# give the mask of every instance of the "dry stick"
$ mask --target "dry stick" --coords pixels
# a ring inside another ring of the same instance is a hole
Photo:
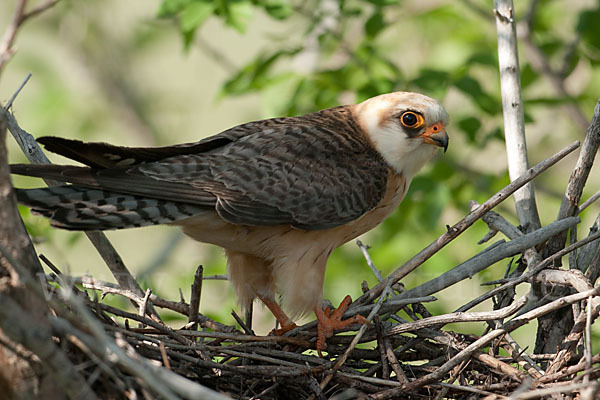
[[[558,372],[571,358],[572,352],[589,324],[598,317],[598,312],[600,309],[600,298],[596,297],[588,299],[587,307],[589,312],[580,314],[575,320],[571,330],[564,340],[556,356],[548,366],[546,370],[546,374],[552,374]],[[579,292],[583,292],[592,289],[593,287],[587,278],[579,270],[545,270],[536,276],[536,280],[546,284],[569,285]],[[590,359],[592,354],[590,349]],[[592,320],[592,318],[592,311],[594,316]]]
[[[597,390],[600,385],[596,382],[592,383],[577,383],[566,385],[554,386],[550,388],[538,389],[533,390],[522,393],[515,397],[515,400],[538,399],[543,398],[550,395],[563,393],[570,392],[581,392],[585,389],[588,389],[591,385],[593,389]]]
[[[581,195],[600,145],[600,99],[594,109],[594,114],[585,138],[575,167],[570,177],[558,214],[557,219],[561,219],[570,216],[576,215]],[[546,248],[545,254],[551,254],[564,247],[567,233],[566,231],[550,240]]]
[[[494,195],[475,210],[471,212],[461,220],[451,227],[437,239],[404,264],[395,270],[383,281],[371,289],[354,302],[353,306],[370,302],[381,294],[390,281],[392,285],[417,268],[434,254],[458,236],[486,213],[504,200],[518,189],[554,164],[579,147],[579,142],[574,142],[554,155],[540,162]]]
[[[600,198],[600,190],[599,190],[591,196],[584,202],[580,205],[579,206],[577,210],[577,215],[578,215],[582,212],[588,207]]]
[[[60,274],[65,281],[74,284],[79,284],[88,289],[97,290],[101,291],[103,296],[108,293],[122,296],[140,305],[143,301],[143,298],[130,290],[124,289],[117,284],[107,282],[88,276],[77,277],[67,276]],[[189,304],[182,302],[176,302],[164,299],[159,297],[154,294],[150,294],[149,300],[153,305],[171,310],[181,314],[187,317],[189,314]],[[46,279],[49,281],[54,281],[56,280],[53,276],[46,275]]]
[[[592,310],[594,314],[594,318],[598,316],[597,307],[594,307],[593,297],[592,299],[591,295],[588,299],[587,304],[586,322],[585,329],[585,350],[586,370],[591,370],[592,366],[592,358],[593,354],[592,351],[592,347],[591,324],[593,319],[592,316]],[[584,382],[589,382],[589,377],[587,374],[584,378]]]
[[[10,59],[14,53],[13,44],[22,21],[22,17],[25,12],[26,0],[18,0],[16,8],[11,21],[5,32],[0,43],[0,74],[4,66]]]
[[[368,251],[369,247],[368,245],[364,245],[358,238],[356,241],[357,245],[360,249],[368,265],[375,276],[377,278],[378,282],[382,282],[383,278],[381,274],[381,271],[376,268]]]
[[[482,220],[491,228],[489,229],[499,231],[506,235],[508,238],[513,239],[523,236],[523,233],[516,227],[510,223],[500,215],[495,212],[491,211],[482,216]],[[531,265],[540,262],[540,254],[533,248],[525,250],[523,255],[527,265]],[[472,211],[481,205],[475,201],[469,201],[469,209]]]
[[[27,0],[19,0],[11,21],[4,34],[0,43],[0,73],[2,72],[3,68],[11,58],[15,51],[13,47],[18,31],[26,20],[37,15],[56,4],[59,0],[50,0],[45,3],[40,4],[39,6],[28,12],[25,11]]]
[[[431,373],[415,380],[399,390],[384,391],[372,396],[375,399],[385,399],[390,398],[401,393],[412,392],[423,386],[441,379],[453,368],[464,360],[471,356],[474,352],[490,343],[493,340],[503,335],[507,332],[512,331],[534,319],[563,307],[585,299],[590,296],[597,296],[600,292],[600,286],[589,291],[578,293],[558,299],[521,315],[505,323],[499,328],[493,330],[472,343],[462,350],[448,361]]]
[[[498,245],[491,249],[487,249],[443,274],[423,284],[393,297],[393,299],[399,298],[425,296],[433,294],[467,278],[471,277],[482,270],[501,260],[521,253],[525,250],[545,241],[560,232],[579,223],[580,221],[579,217],[570,217],[572,218],[556,221],[551,224],[527,234],[505,243]]]
[[[104,359],[108,359],[118,364],[134,375],[162,397],[169,399],[177,399],[181,396],[187,399],[205,398],[206,399],[223,400],[227,397],[186,379],[162,367],[154,365],[149,361],[135,354],[125,352],[107,335],[102,326],[92,315],[84,305],[81,299],[74,296],[63,299],[77,311],[78,318],[81,318],[93,335],[92,340],[84,340],[85,335],[80,332],[76,335],[88,345],[92,344],[100,356]]]
[[[202,290],[203,266],[199,265],[195,273],[193,283],[191,287],[190,303],[188,316],[191,323],[196,323],[198,317],[200,301]],[[191,329],[196,329],[193,325]]]
[[[540,378],[544,372],[542,368],[537,365],[533,360],[525,351],[525,349],[521,349],[520,345],[515,341],[508,332],[504,337],[504,341],[506,342],[505,349],[511,356],[513,360],[517,361],[520,366],[524,368],[529,375],[533,378]]]
[[[141,298],[144,298],[144,292],[126,267],[122,259],[105,235],[101,232],[97,231],[90,231],[85,233],[105,262],[115,279],[123,289],[130,290]],[[50,160],[46,156],[35,140],[32,135],[20,128],[12,113],[6,111],[4,113],[7,119],[9,130],[25,155],[31,163],[40,164],[50,164]],[[60,182],[44,179],[48,186],[55,186],[61,184]],[[154,318],[161,319],[151,305],[149,310]]]
[[[591,235],[584,239],[571,245],[547,258],[530,268],[529,272],[515,279],[489,291],[457,309],[456,312],[463,312],[507,289],[515,286],[528,280],[544,269],[550,266],[555,260],[560,258],[574,250],[596,240],[600,239],[600,231],[595,234]]]
[[[13,321],[2,328],[6,331],[11,330],[8,334],[12,337],[21,337],[20,343],[39,357],[56,379],[58,383],[72,399],[97,399],[95,394],[64,353],[57,347],[52,339],[50,330],[40,329],[40,325],[13,299],[0,291],[0,301],[2,305],[0,309],[0,317],[4,321]],[[18,262],[12,256],[4,247],[0,244],[0,257],[4,258],[18,273],[21,280],[31,294],[44,301],[44,295],[39,285],[28,272],[26,268]]]
[[[383,336],[389,336],[412,331],[432,326],[442,326],[450,323],[463,322],[472,322],[487,321],[507,318],[522,308],[528,302],[528,296],[525,295],[511,305],[501,309],[492,311],[464,313],[458,312],[434,316],[414,321],[396,325],[385,330]]]
[[[7,104],[5,105],[4,110],[7,111],[10,109],[14,101],[31,77],[33,75],[29,72],[26,77],[14,93]]]
[[[389,366],[389,362],[387,361],[386,350],[382,333],[381,321],[378,315],[374,316],[373,324],[375,328],[376,333],[377,347],[380,356],[380,360],[379,364],[381,367],[381,374],[383,379],[389,379],[390,375]]]
[[[523,104],[521,96],[520,67],[519,67],[514,9],[512,0],[494,0],[498,45],[498,53],[506,148],[509,174],[513,181],[527,171],[529,162],[528,162],[524,120]],[[534,187],[532,183],[528,183],[514,193],[516,209],[520,224],[527,233],[539,229],[541,225],[535,201]]]

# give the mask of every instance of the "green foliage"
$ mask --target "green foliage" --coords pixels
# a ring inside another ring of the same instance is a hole
[[[247,26],[253,15],[254,6],[260,8],[267,12],[268,15],[276,19],[285,19],[292,15],[292,7],[284,0],[172,0],[163,0],[156,15],[160,18],[177,18],[179,22],[179,28],[183,37],[185,47],[188,48],[193,41],[196,32],[210,16],[214,15],[220,18],[229,26],[241,33],[245,33]]]

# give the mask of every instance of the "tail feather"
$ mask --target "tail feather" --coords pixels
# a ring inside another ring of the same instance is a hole
[[[169,223],[204,212],[206,208],[199,206],[162,200],[150,199],[129,195],[71,185],[67,185],[40,189],[16,189],[17,198],[20,203],[32,208],[32,212],[43,215],[51,220],[51,224],[60,228],[72,230],[111,230]]]

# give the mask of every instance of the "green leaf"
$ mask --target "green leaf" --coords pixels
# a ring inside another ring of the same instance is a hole
[[[241,33],[245,33],[247,25],[252,16],[253,9],[251,1],[243,0],[238,0],[234,1],[227,1],[223,2],[224,6],[225,21],[228,25],[232,27]]]
[[[195,1],[187,5],[181,13],[180,20],[180,28],[184,36],[184,42],[187,49],[193,40],[196,30],[213,14],[214,8],[213,4],[207,1]]]
[[[386,26],[380,7],[374,13],[367,21],[365,25],[365,31],[368,37],[372,39],[378,35]]]
[[[478,81],[469,76],[463,76],[454,82],[455,86],[465,94],[473,99],[477,106],[488,114],[495,114],[501,111],[501,105],[498,100],[486,93],[483,89]]]
[[[264,0],[258,3],[258,4],[262,6],[267,13],[273,18],[282,20],[288,18],[293,14],[293,10],[291,6],[287,1],[283,0]]]
[[[478,132],[482,125],[479,119],[474,117],[467,117],[459,120],[458,125],[467,135],[468,142],[472,144],[476,142],[476,137]]]
[[[190,3],[195,0],[163,0],[157,12],[157,16],[160,18],[167,18],[174,17],[181,11]]]
[[[270,75],[271,69],[277,60],[283,56],[296,54],[297,50],[282,50],[271,55],[261,54],[253,61],[240,70],[235,76],[225,83],[222,90],[222,94],[236,95],[243,94],[255,90],[259,90],[270,84],[278,81],[284,77],[289,77],[289,73],[274,75]]]
[[[426,91],[431,93],[440,90],[440,88],[446,88],[450,82],[450,75],[445,71],[425,68],[420,70],[419,76],[412,80],[412,83],[416,85],[420,88]]]
[[[382,7],[398,4],[401,1],[399,0],[367,0],[367,2],[371,3],[377,6]]]
[[[580,14],[576,29],[578,33],[580,33],[584,42],[588,45],[596,49],[600,50],[600,8],[592,10],[586,10]]]

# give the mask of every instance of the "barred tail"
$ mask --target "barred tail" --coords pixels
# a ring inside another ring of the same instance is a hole
[[[195,215],[207,210],[199,206],[169,201],[152,199],[72,185],[67,185],[40,189],[16,189],[16,193],[19,203],[31,207],[33,212],[40,214],[50,219],[53,226],[70,230],[111,230],[169,223]]]

